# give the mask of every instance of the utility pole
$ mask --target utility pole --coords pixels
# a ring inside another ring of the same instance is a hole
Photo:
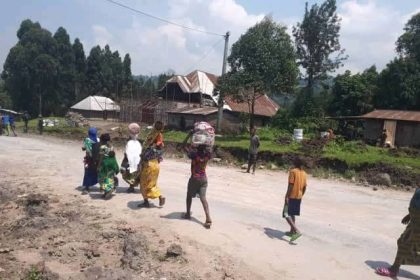
[[[222,92],[219,92],[218,113],[216,128],[216,131],[219,132],[221,131],[221,127],[223,116],[224,97]],[[223,76],[226,72],[227,57],[228,51],[228,46],[230,33],[228,30],[224,36],[225,40],[224,51],[222,69],[222,74]]]

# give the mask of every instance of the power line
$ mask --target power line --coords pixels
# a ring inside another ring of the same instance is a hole
[[[113,0],[104,0],[106,1],[113,4],[140,14],[169,24],[192,31],[204,33],[210,35],[218,36],[222,36],[224,37],[225,35],[220,34],[203,30],[183,25],[173,22],[170,21],[166,19],[158,17],[148,13],[138,10],[118,2]]]
[[[205,59],[214,49],[217,45],[221,43],[224,39],[219,39],[221,40],[216,41],[213,45],[208,48],[200,59],[195,62],[194,63],[194,64],[187,68],[186,72],[185,70],[186,75],[195,65],[197,65]]]

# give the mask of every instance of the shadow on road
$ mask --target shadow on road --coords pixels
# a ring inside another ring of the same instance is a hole
[[[274,239],[279,239],[284,241],[289,242],[288,240],[284,238],[285,234],[284,232],[277,230],[269,228],[265,227],[267,228],[264,228],[264,232],[269,238]]]
[[[388,263],[381,261],[376,261],[368,260],[364,262],[374,270],[375,270],[380,267],[389,267],[392,265]],[[400,269],[400,271],[398,275],[399,277],[403,277],[409,279],[417,280],[420,279],[420,276],[419,276],[408,271],[403,269]],[[396,277],[392,279],[399,279]]]
[[[143,203],[143,200],[139,201],[130,201],[127,203],[127,207],[131,209],[132,210],[148,209],[153,208],[162,208],[160,207],[159,207],[153,204],[153,202],[150,202],[150,206],[148,208],[142,207],[138,207],[139,204]]]
[[[182,212],[175,212],[168,214],[164,216],[161,216],[161,218],[170,219],[182,220],[187,221],[191,221],[201,225],[205,225],[197,219],[193,217],[192,217],[188,220],[183,218],[184,213]]]

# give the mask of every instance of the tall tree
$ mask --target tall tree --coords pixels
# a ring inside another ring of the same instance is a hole
[[[72,47],[75,60],[75,87],[74,85],[75,91],[75,96],[76,100],[80,100],[81,98],[86,97],[85,91],[86,73],[86,58],[83,46],[79,39],[77,37],[74,42]]]
[[[376,107],[381,108],[403,109],[412,110],[420,110],[420,13],[416,13],[405,25],[404,32],[397,41],[397,50],[400,56],[389,63],[380,75],[378,93],[375,102]]]
[[[298,68],[295,61],[296,57],[290,37],[286,31],[286,27],[278,24],[270,17],[266,17],[241,36],[237,42],[233,44],[230,56],[228,58],[228,62],[230,66],[230,71],[221,78],[219,89],[223,92],[225,96],[230,95],[239,102],[247,102],[249,107],[250,119],[250,127],[254,127],[254,121],[255,101],[259,94],[268,93],[293,93],[298,73]]]
[[[327,0],[320,5],[316,4],[312,5],[310,10],[306,2],[304,17],[302,21],[293,27],[293,34],[295,38],[295,42],[299,66],[305,69],[308,87],[312,93],[315,81],[321,81],[327,78],[328,72],[333,72],[341,66],[346,57],[344,57],[344,51],[341,47],[339,40],[340,23],[340,19],[337,14],[336,0]],[[331,57],[335,52],[337,57]]]
[[[48,30],[42,28],[39,23],[35,23],[29,20],[23,20],[17,34],[19,41],[10,51],[5,61],[2,76],[5,82],[5,87],[12,99],[15,109],[20,110],[27,110],[33,115],[38,113],[38,105],[41,96],[45,100],[50,100],[54,98],[56,94],[54,85],[57,77],[57,67],[58,63],[56,59],[57,53],[57,43]],[[42,113],[45,114],[57,113],[57,106],[47,103],[42,108]],[[46,74],[48,77],[41,76]]]
[[[57,52],[58,70],[57,85],[56,89],[59,93],[59,98],[62,114],[74,103],[76,99],[75,92],[75,78],[76,73],[75,68],[75,55],[73,51],[72,46],[70,42],[70,38],[67,32],[63,27],[59,27],[53,37],[55,39],[57,46]]]
[[[89,95],[95,95],[102,94],[104,86],[103,87],[102,66],[102,51],[100,47],[101,46],[97,46],[92,48],[87,59],[86,79],[87,87]]]
[[[124,56],[123,63],[123,93],[126,97],[131,96],[132,92],[132,82],[131,63],[131,59],[129,54],[127,54]]]
[[[420,12],[412,17],[407,23],[404,29],[405,33],[400,36],[397,42],[397,50],[399,54],[403,57],[416,60],[418,62],[420,62]]]

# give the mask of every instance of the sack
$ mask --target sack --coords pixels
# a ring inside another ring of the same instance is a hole
[[[120,170],[123,174],[123,172],[127,172],[129,168],[129,164],[128,160],[126,156],[124,156],[124,158],[121,163],[120,168]]]
[[[206,122],[196,122],[194,126],[194,133],[192,137],[192,145],[195,146],[203,145],[210,146],[210,147],[214,145],[215,139],[215,133],[214,129],[211,125]]]

